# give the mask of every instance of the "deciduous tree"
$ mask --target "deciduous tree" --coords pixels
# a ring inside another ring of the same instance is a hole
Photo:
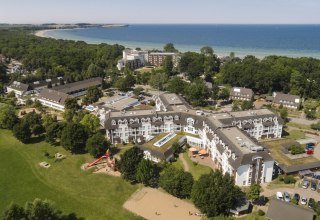
[[[110,145],[110,144],[101,133],[97,133],[88,138],[88,139],[86,143],[86,149],[93,157],[97,158],[105,154],[108,149],[109,149]]]
[[[123,178],[131,182],[136,182],[136,176],[137,168],[140,162],[143,158],[143,152],[136,146],[128,150],[122,155],[121,154],[121,158],[119,166],[120,171]]]
[[[62,132],[61,139],[61,145],[67,150],[69,150],[73,153],[83,153],[84,151],[88,135],[87,134],[85,127],[79,123],[74,123],[72,122],[67,124],[64,128]]]

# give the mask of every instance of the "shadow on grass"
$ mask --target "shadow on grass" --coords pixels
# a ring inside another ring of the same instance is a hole
[[[45,135],[41,135],[39,136],[33,137],[29,140],[28,144],[34,144],[42,142],[45,140]]]

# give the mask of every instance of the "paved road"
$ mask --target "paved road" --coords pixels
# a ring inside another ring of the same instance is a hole
[[[183,165],[184,171],[188,172],[189,170],[189,166],[187,162],[183,156],[183,153],[180,153],[179,156],[180,161],[181,160]]]

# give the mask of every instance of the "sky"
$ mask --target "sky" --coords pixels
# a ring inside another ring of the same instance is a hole
[[[181,23],[194,24],[192,23],[215,24],[316,24],[320,24],[320,0],[0,0],[0,23],[21,23],[25,24],[30,23],[36,24],[43,23],[77,23],[81,22],[96,23],[119,23],[123,24],[146,23],[172,23],[176,24]]]

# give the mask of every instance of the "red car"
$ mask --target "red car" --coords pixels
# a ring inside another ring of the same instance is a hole
[[[312,150],[307,150],[306,153],[307,154],[309,155],[314,154],[314,151]]]

